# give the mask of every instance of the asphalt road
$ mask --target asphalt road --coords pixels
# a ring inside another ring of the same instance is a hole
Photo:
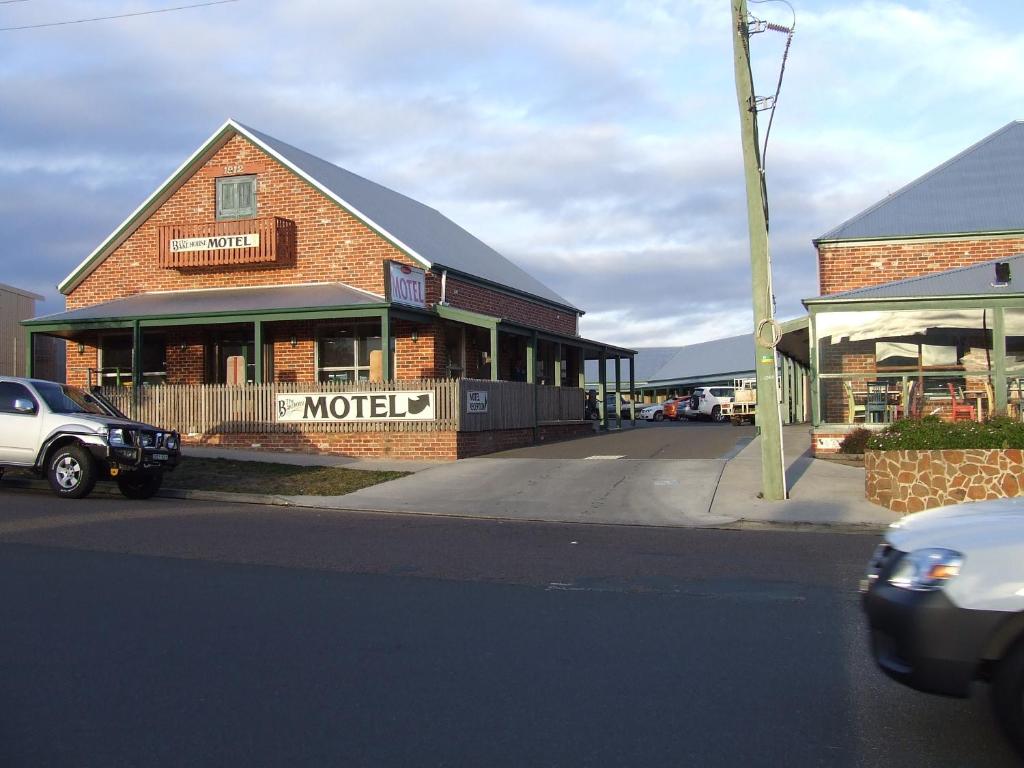
[[[989,717],[984,694],[968,701],[938,699],[907,691],[879,675],[867,659],[855,584],[876,537],[818,532],[656,529],[304,512],[287,509],[158,501],[142,504],[109,498],[62,503],[46,494],[0,490],[0,766],[20,766],[892,766],[1016,766]]]
[[[619,455],[628,459],[717,459],[731,456],[738,444],[745,444],[755,437],[756,428],[749,425],[736,427],[728,423],[721,424],[707,421],[651,422],[638,421],[635,428],[624,422],[624,429],[598,433],[592,436],[548,444],[531,446],[489,454],[487,458],[524,458],[583,459],[596,455]]]

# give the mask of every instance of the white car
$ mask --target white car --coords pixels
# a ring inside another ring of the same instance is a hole
[[[977,680],[991,682],[992,699],[997,719],[1020,753],[1024,756],[1024,497],[948,506],[911,515],[892,525],[873,556],[861,586],[864,610],[869,621],[871,652],[883,672],[900,682],[921,691],[966,698]]]
[[[697,400],[696,416],[709,418],[717,422],[725,422],[728,418],[721,406],[726,403],[731,403],[736,389],[730,386],[703,386],[695,388],[691,397],[691,404],[695,396]]]
[[[648,421],[663,421],[665,417],[664,414],[664,407],[665,403],[659,403],[645,406],[639,411],[638,416],[640,419]]]

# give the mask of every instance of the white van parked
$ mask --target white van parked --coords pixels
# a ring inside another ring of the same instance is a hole
[[[922,691],[960,697],[969,696],[975,680],[990,682],[994,711],[1004,731],[1024,757],[1024,497],[948,506],[907,516],[890,527],[871,560],[861,587],[864,608],[869,622],[871,651],[881,670],[899,682]]]

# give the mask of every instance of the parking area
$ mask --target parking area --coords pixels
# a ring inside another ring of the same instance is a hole
[[[727,459],[756,435],[756,428],[752,426],[735,427],[728,423],[700,422],[644,422],[638,421],[635,428],[623,421],[623,429],[597,433],[591,437],[532,446],[490,454],[485,458],[558,459],[586,459],[598,456],[632,459]]]

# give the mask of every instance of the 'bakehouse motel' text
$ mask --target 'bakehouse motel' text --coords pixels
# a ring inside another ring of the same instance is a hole
[[[260,246],[260,233],[248,233],[246,234],[224,235],[203,237],[170,239],[170,249],[172,253],[191,251],[206,251],[242,248],[254,248]]]

